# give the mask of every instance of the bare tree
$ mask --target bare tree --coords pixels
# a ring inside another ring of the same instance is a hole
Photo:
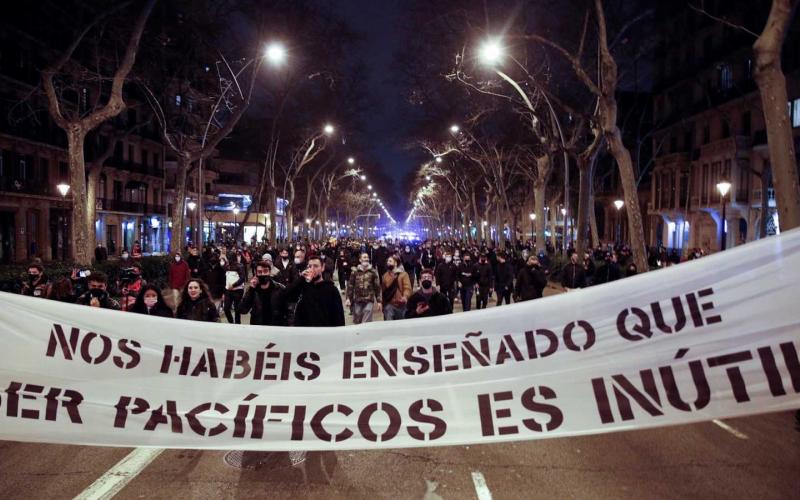
[[[42,80],[50,114],[56,124],[66,132],[72,203],[72,223],[73,231],[71,252],[77,264],[87,265],[91,263],[94,244],[94,211],[88,209],[86,203],[87,189],[84,147],[87,134],[104,122],[120,114],[126,106],[122,90],[135,62],[138,48],[146,24],[156,0],[146,0],[134,23],[123,54],[110,81],[110,88],[103,83],[109,80],[98,72],[93,72],[74,59],[75,52],[92,30],[96,29],[113,15],[118,13],[130,4],[123,3],[97,16],[73,41],[54,63],[43,70]],[[69,96],[80,95],[86,86],[99,87],[91,106],[86,109],[72,103]],[[100,104],[100,98],[107,93],[108,98],[104,104]]]

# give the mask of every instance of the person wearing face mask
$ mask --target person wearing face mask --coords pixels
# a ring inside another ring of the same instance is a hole
[[[277,269],[278,273],[277,281],[285,286],[289,283],[289,270],[292,264],[292,258],[290,258],[289,251],[287,248],[282,248],[279,253],[278,259],[275,263],[275,269]]]
[[[414,287],[414,284],[416,272],[419,266],[419,257],[409,244],[406,244],[403,249],[400,256],[402,265],[409,274],[412,288]]]
[[[190,244],[188,248],[188,256],[186,261],[190,269],[192,278],[199,278],[205,270],[204,261],[200,256],[197,248]],[[204,252],[208,252],[208,258],[210,258],[211,246],[206,246]]]
[[[20,292],[22,295],[45,298],[50,298],[52,291],[52,286],[50,281],[44,273],[43,266],[39,264],[32,264],[27,271],[27,278],[22,287]]]
[[[287,282],[290,284],[294,283],[300,277],[307,267],[306,254],[302,247],[295,250],[293,257],[293,261],[287,270],[288,276]]]
[[[372,321],[374,303],[381,300],[381,291],[380,278],[377,272],[370,264],[368,253],[362,253],[359,258],[359,265],[351,269],[349,282],[346,290],[347,294],[346,306],[351,307],[354,323],[359,324]]]
[[[267,261],[257,262],[255,275],[249,282],[249,286],[242,299],[237,312],[241,314],[250,314],[250,324],[266,326],[286,326],[286,317],[282,306],[283,302],[281,296],[284,287],[273,280],[271,263]]]
[[[562,278],[561,282],[563,287],[568,291],[584,288],[586,285],[586,277],[583,263],[579,261],[577,252],[572,252],[570,255],[570,262],[566,265],[562,271]]]
[[[195,321],[216,322],[220,321],[218,310],[211,298],[206,284],[200,279],[193,278],[187,282],[182,291],[179,304],[176,310],[176,318]]]
[[[376,263],[378,271],[381,276],[387,271],[387,267],[386,262],[390,254],[389,250],[386,245],[386,241],[381,241],[377,249],[375,249],[371,261]]]
[[[423,269],[420,274],[420,288],[409,299],[405,316],[406,319],[444,315],[452,313],[452,307],[449,298],[433,287],[434,272],[429,269]]]
[[[224,294],[225,288],[225,276],[227,263],[227,259],[220,257],[218,253],[213,253],[209,260],[208,267],[205,271],[204,276],[204,281],[208,288],[211,298],[215,304],[219,304]]]
[[[173,318],[174,314],[172,310],[166,303],[159,289],[154,285],[144,285],[137,297],[135,302],[129,310],[131,312],[153,316]]]
[[[479,261],[476,267],[476,283],[477,287],[476,308],[479,309],[484,309],[488,306],[488,302],[491,297],[494,287],[494,275],[492,267],[488,260],[488,257],[485,253],[480,256]]]
[[[133,259],[130,258],[130,255],[127,249],[123,249],[120,255],[120,259],[118,262],[119,268],[130,268],[133,264]]]
[[[301,274],[286,290],[284,294],[284,301],[296,303],[292,326],[328,327],[344,326],[345,322],[344,311],[340,293],[332,281],[323,279],[323,264],[319,256],[311,256],[308,260],[306,268]]]
[[[238,307],[244,293],[244,285],[246,278],[244,265],[242,264],[241,259],[234,255],[234,259],[226,267],[222,258],[221,263],[225,268],[224,313],[228,323],[241,324],[241,316],[238,311]]]
[[[349,282],[353,267],[353,263],[349,256],[348,251],[343,247],[339,252],[336,261],[336,271],[338,279],[340,291],[345,292],[347,283]]]
[[[514,272],[511,263],[507,261],[507,254],[504,252],[497,252],[497,264],[495,278],[495,288],[497,292],[497,307],[504,303],[511,304],[511,298],[513,290]]]
[[[182,257],[180,253],[175,253],[169,268],[168,280],[170,289],[172,290],[172,303],[177,306],[181,291],[187,282],[192,278],[192,274],[189,265]]]
[[[117,301],[111,298],[107,290],[107,279],[105,275],[98,272],[91,274],[88,280],[88,290],[76,300],[77,304],[120,311],[121,307]]]
[[[463,311],[467,312],[471,310],[471,302],[474,291],[477,274],[477,268],[472,262],[470,253],[466,252],[463,256],[463,261],[458,267],[458,277],[460,288],[460,298],[462,303]]]
[[[515,301],[518,302],[536,299],[543,297],[543,291],[547,284],[547,279],[545,274],[542,270],[537,256],[529,256],[525,267],[519,271],[517,278],[515,293]]]
[[[386,266],[386,272],[382,275],[381,291],[381,300],[383,304],[384,320],[394,320],[403,319],[406,311],[406,304],[412,293],[412,289],[410,283],[410,279],[400,263],[399,258],[392,256],[387,259]]]
[[[458,290],[457,284],[458,276],[458,265],[454,263],[452,255],[448,252],[445,252],[442,262],[437,265],[434,272],[436,283],[439,289],[440,293],[444,294],[448,299],[452,310]]]

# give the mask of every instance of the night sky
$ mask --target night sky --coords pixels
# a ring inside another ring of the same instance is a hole
[[[367,127],[366,139],[370,147],[369,154],[378,160],[383,171],[392,177],[401,197],[405,197],[406,191],[402,185],[403,176],[414,167],[412,152],[403,150],[403,138],[406,125],[403,118],[404,97],[402,88],[393,69],[394,54],[400,49],[402,33],[397,21],[400,15],[402,0],[350,0],[335,3],[342,16],[348,23],[363,39],[358,42],[354,55],[364,61],[371,70],[367,87],[370,93],[370,98],[378,106],[363,119]],[[395,213],[396,218],[402,215]]]

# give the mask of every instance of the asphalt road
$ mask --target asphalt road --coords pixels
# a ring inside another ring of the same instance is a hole
[[[505,444],[335,453],[336,464],[329,484],[318,482],[322,476],[310,470],[308,483],[303,480],[300,468],[273,462],[248,470],[228,466],[223,459],[226,452],[164,450],[145,466],[115,495],[119,499],[162,498],[224,499],[231,498],[395,499],[548,498],[740,498],[777,499],[800,498],[800,432],[795,431],[792,413],[777,413],[763,416],[631,432]],[[0,442],[0,499],[50,499],[73,498],[94,487],[84,498],[102,498],[96,492],[108,491],[104,481],[113,481],[127,473],[111,469],[131,452],[140,460],[142,450]]]

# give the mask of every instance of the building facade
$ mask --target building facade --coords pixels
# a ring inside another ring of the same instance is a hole
[[[651,243],[679,249],[702,248],[712,252],[723,247],[723,237],[728,248],[759,238],[764,223],[768,235],[779,232],[774,193],[768,176],[770,163],[765,123],[761,107],[761,98],[754,80],[753,37],[690,9],[682,2],[665,2],[657,16],[661,43],[658,52],[654,116],[657,131],[653,134],[654,165],[647,214],[651,219],[649,239]],[[796,146],[800,140],[800,48],[796,22],[784,46],[784,65],[789,95],[787,109],[793,128]],[[756,32],[762,29],[769,10],[769,2],[705,2],[710,11]],[[723,181],[730,183],[730,190],[724,198],[717,186]]]

